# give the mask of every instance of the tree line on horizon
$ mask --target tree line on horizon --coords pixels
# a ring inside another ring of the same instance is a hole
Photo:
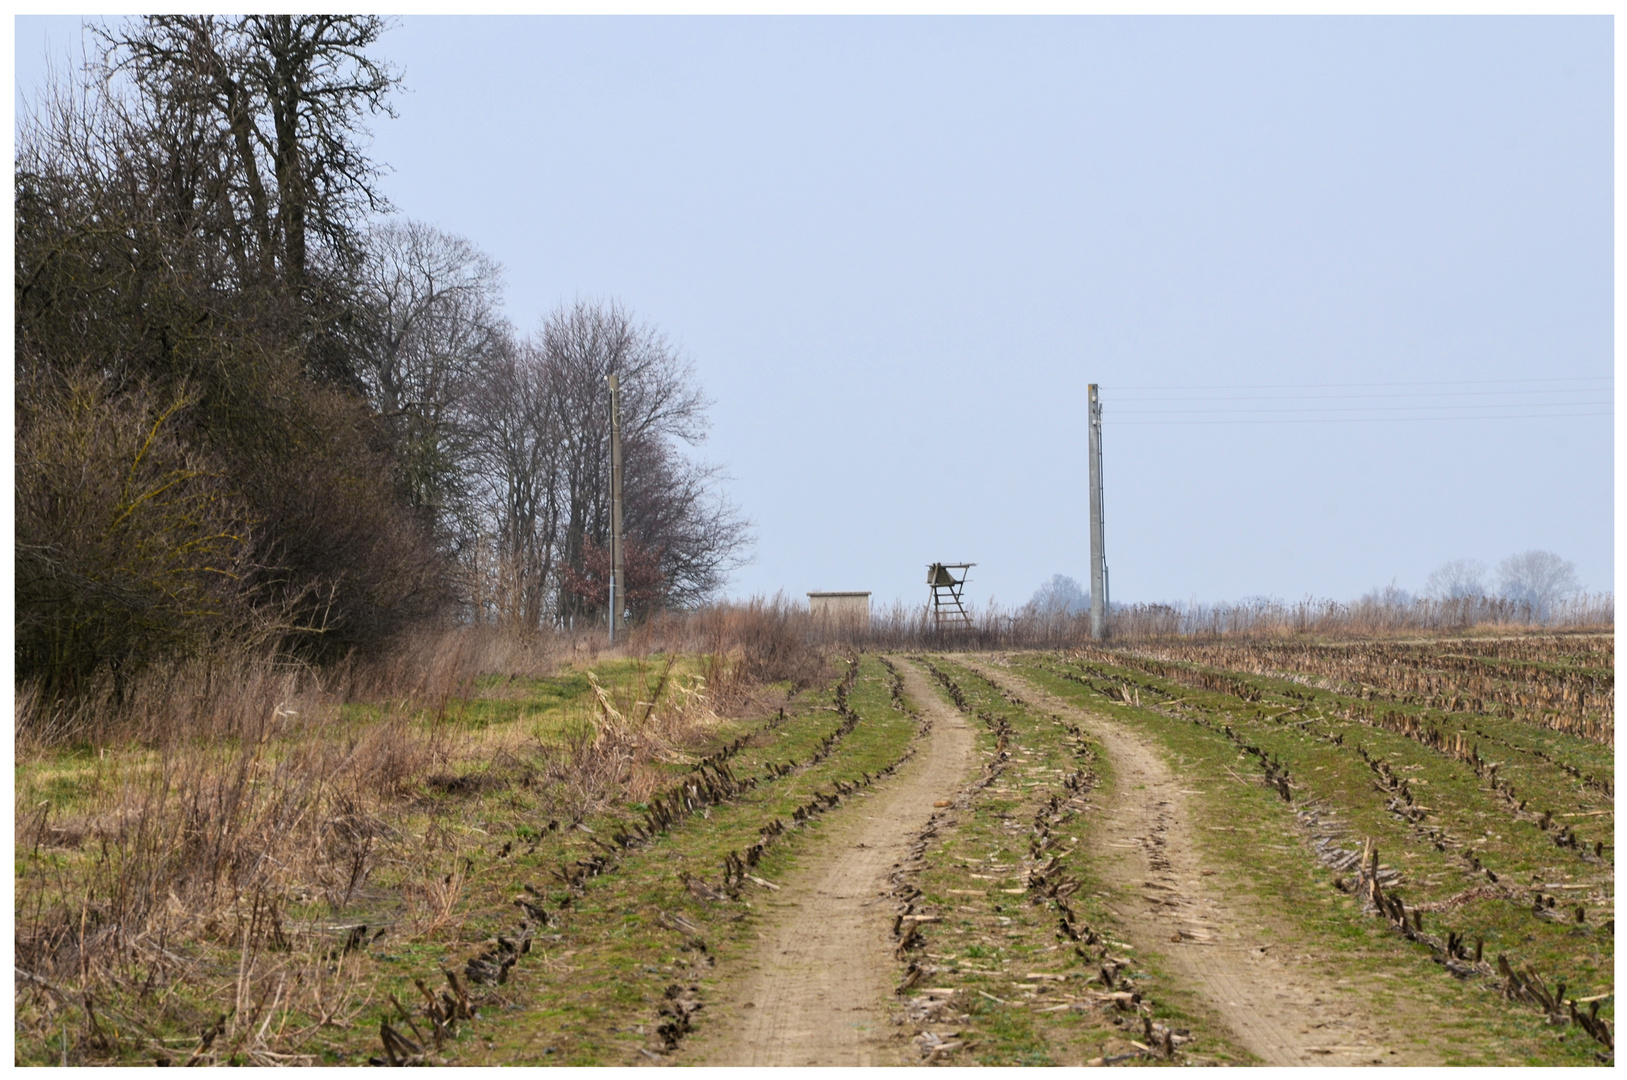
[[[1559,613],[1563,605],[1582,594],[1573,563],[1550,551],[1533,549],[1507,557],[1497,565],[1495,579],[1491,578],[1492,569],[1478,559],[1451,559],[1431,572],[1418,596],[1393,584],[1368,591],[1354,603],[1358,606],[1410,607],[1420,601],[1449,605],[1468,612],[1486,604],[1501,604],[1509,614],[1545,624]],[[1078,616],[1089,612],[1090,591],[1069,575],[1053,574],[1034,593],[1018,612],[1039,617]],[[1281,603],[1268,597],[1242,603]]]
[[[633,617],[713,598],[751,543],[747,524],[719,491],[720,474],[685,453],[705,435],[708,403],[681,351],[615,301],[581,301],[556,309],[534,333],[521,334],[504,318],[501,268],[467,240],[392,214],[363,145],[370,118],[389,115],[400,74],[373,53],[386,22],[375,16],[177,16],[134,18],[115,28],[93,28],[100,54],[80,72],[56,78],[18,123],[15,166],[16,675],[56,697],[227,641],[268,643],[315,663],[380,649],[410,629],[455,618],[533,630],[575,626],[604,615],[609,542],[607,374],[617,373],[623,390],[627,599]]]

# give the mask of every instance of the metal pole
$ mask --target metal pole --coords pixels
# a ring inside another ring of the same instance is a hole
[[[1089,490],[1091,637],[1100,641],[1106,637],[1107,590],[1103,522],[1101,442],[1101,410],[1097,384],[1089,384],[1088,425]]]
[[[621,449],[619,406],[619,381],[615,373],[606,376],[610,394],[611,417],[611,567],[608,592],[609,612],[609,640],[613,644],[622,625],[622,609],[626,605],[618,599],[619,586],[624,589],[623,577],[622,496],[623,473]]]

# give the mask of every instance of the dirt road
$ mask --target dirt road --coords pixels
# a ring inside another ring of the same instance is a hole
[[[1102,745],[1114,769],[1115,786],[1093,833],[1093,852],[1103,874],[1123,896],[1140,898],[1119,911],[1136,948],[1166,957],[1171,968],[1203,995],[1243,1045],[1269,1065],[1431,1064],[1437,1060],[1427,1051],[1385,1029],[1336,986],[1340,975],[1306,958],[1281,922],[1252,898],[1214,888],[1208,882],[1215,869],[1206,865],[1195,839],[1195,808],[1155,745],[1129,728],[1066,703],[995,665],[957,656],[961,662],[1022,699],[1076,722]]]
[[[974,760],[973,731],[959,713],[942,701],[912,664],[898,663],[907,695],[933,723],[922,749],[894,778],[824,819],[819,840],[798,871],[786,876],[774,900],[760,901],[774,911],[761,933],[756,967],[723,987],[705,1030],[685,1056],[685,1062],[724,1066],[773,1065],[891,1065],[904,1061],[889,1018],[897,969],[889,936],[894,911],[886,898],[889,873],[905,858],[907,841],[932,815],[934,802],[951,799],[969,778]]]

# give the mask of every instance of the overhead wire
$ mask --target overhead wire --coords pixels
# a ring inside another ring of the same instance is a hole
[[[1387,417],[1354,417],[1262,419],[1164,420],[1133,420],[1114,423],[1112,427],[1265,424],[1393,423],[1425,421],[1529,419],[1580,417],[1613,417],[1613,411],[1590,413],[1531,413],[1494,415],[1470,415],[1427,417],[1399,416]]]
[[[1235,384],[1204,386],[1124,387],[1128,397],[1114,398],[1112,386],[1102,386],[1108,417],[1157,417],[1157,419],[1120,419],[1115,426],[1148,426],[1237,424],[1339,423],[1613,417],[1613,385],[1564,386],[1559,383],[1612,383],[1612,376],[1554,376],[1545,378],[1392,382],[1292,384]],[[1371,393],[1254,393],[1249,391],[1323,391],[1344,389]],[[1518,385],[1522,389],[1467,389],[1473,387]],[[1347,402],[1342,405],[1307,404],[1327,401]],[[1424,387],[1457,387],[1466,389],[1429,390]],[[1461,398],[1493,398],[1498,400],[1465,401]],[[1212,391],[1200,396],[1186,396],[1198,391]],[[1182,396],[1143,396],[1150,393]],[[1119,408],[1121,404],[1143,407]]]
[[[1250,400],[1264,400],[1275,401],[1377,399],[1433,397],[1504,397],[1532,393],[1526,390],[1492,390],[1488,391],[1431,391],[1412,393],[1384,393],[1264,395],[1249,395],[1245,398],[1218,397],[1213,393],[1196,396],[1176,397],[1143,397],[1139,396],[1115,397],[1116,402],[1166,402]],[[1558,388],[1537,392],[1551,394],[1585,394],[1614,392],[1611,387],[1577,387],[1573,388]]]
[[[1254,389],[1310,389],[1410,386],[1475,385],[1525,384],[1546,382],[1613,381],[1613,375],[1601,376],[1560,376],[1514,379],[1446,380],[1352,383],[1272,384],[1228,384],[1173,386],[1123,386],[1113,388],[1124,391],[1195,390]]]

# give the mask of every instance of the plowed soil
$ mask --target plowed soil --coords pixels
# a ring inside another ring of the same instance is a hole
[[[911,664],[898,664],[906,692],[933,726],[918,754],[894,778],[824,819],[819,845],[766,904],[773,912],[762,932],[754,966],[723,986],[705,1028],[681,1056],[684,1063],[723,1066],[847,1066],[903,1064],[902,1043],[894,1035],[890,1018],[897,967],[889,938],[894,909],[887,901],[890,873],[905,859],[908,841],[933,813],[934,803],[952,799],[974,770],[974,733],[958,712],[944,703]]]

